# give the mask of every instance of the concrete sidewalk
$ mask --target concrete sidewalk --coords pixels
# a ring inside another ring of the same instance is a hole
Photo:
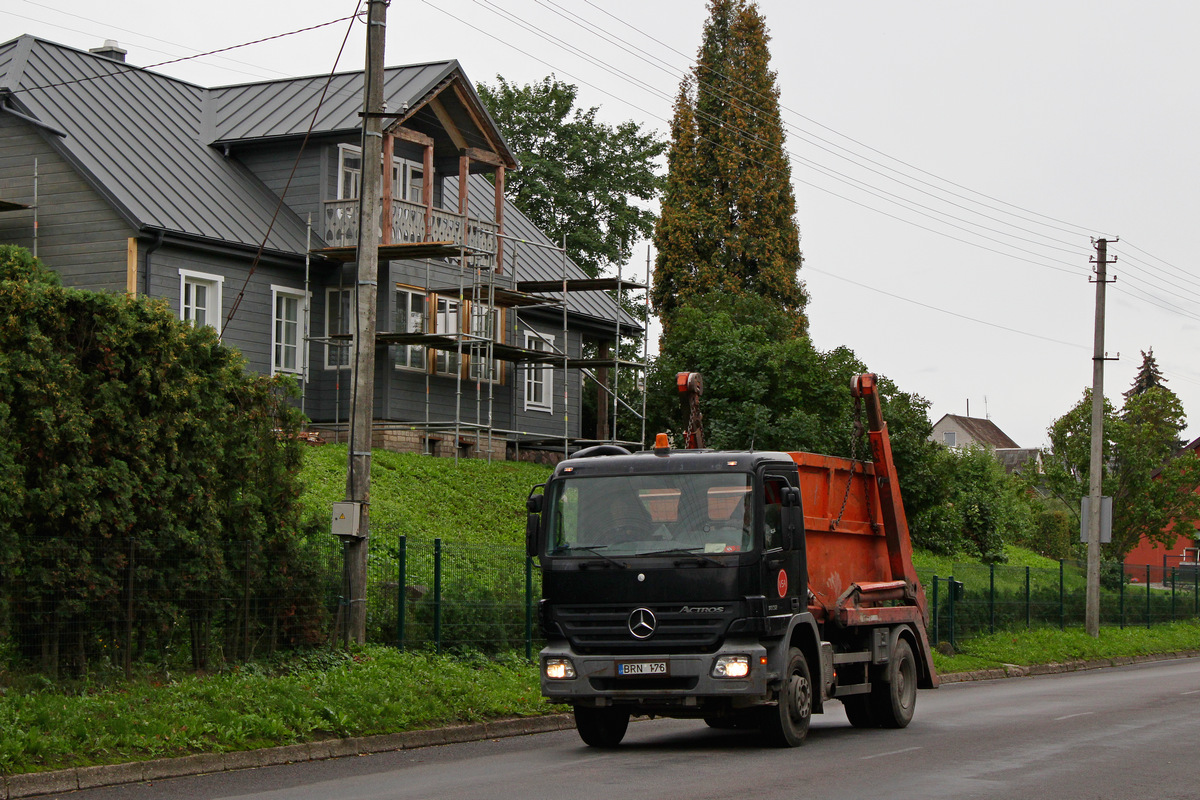
[[[564,730],[575,727],[572,714],[511,719],[417,731],[314,742],[248,751],[196,755],[111,765],[72,768],[43,772],[1,776],[0,800],[11,800],[92,788],[218,772],[410,749]],[[990,680],[1061,673],[1178,659],[1200,657],[1200,650],[1142,656],[1030,666],[1007,665],[1003,668],[942,675],[941,683]]]

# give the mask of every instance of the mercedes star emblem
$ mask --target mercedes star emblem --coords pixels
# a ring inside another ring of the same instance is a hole
[[[634,610],[630,615],[628,621],[628,627],[632,635],[638,639],[645,639],[651,636],[655,631],[657,622],[655,616],[651,610],[643,607]]]

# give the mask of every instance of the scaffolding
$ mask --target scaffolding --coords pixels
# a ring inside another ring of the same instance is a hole
[[[453,435],[455,460],[472,444],[478,448],[486,438],[487,459],[492,460],[497,437],[520,453],[521,448],[560,450],[566,458],[574,448],[601,443],[640,447],[645,437],[644,373],[648,338],[644,341],[641,361],[621,357],[621,298],[625,290],[645,289],[649,281],[649,259],[646,285],[622,278],[571,278],[565,248],[494,232],[490,237],[455,237],[458,241],[411,241],[379,246],[380,264],[395,260],[425,261],[424,284],[415,288],[424,293],[423,331],[392,330],[376,332],[375,350],[392,346],[424,349],[424,419],[371,421],[373,431],[406,431],[422,433],[423,451],[429,455],[441,437]],[[562,371],[562,437],[505,426],[495,420],[496,390],[504,375],[500,362],[512,363],[510,418],[516,418],[517,390],[528,370],[549,368]],[[569,355],[570,293],[587,291],[616,291],[613,357],[584,357],[582,335],[579,358]],[[587,387],[597,388],[599,402],[612,408],[607,438],[571,436],[568,375],[571,368],[580,370],[580,407]],[[562,324],[561,348],[529,323],[524,330],[541,341],[541,349],[520,346],[516,339],[521,327],[521,312],[535,309],[545,312],[560,308]],[[559,279],[519,279],[521,248],[539,248],[557,253],[561,268]],[[436,353],[447,353],[447,363],[453,365],[454,415],[437,420],[432,412],[434,382],[449,377],[438,371]],[[643,393],[641,410],[622,398],[619,391],[622,370],[635,374],[634,384]],[[357,248],[348,246],[318,249],[312,253],[341,264],[356,262]],[[433,259],[442,259],[458,272],[457,286],[438,285],[433,273]],[[456,321],[451,330],[438,330],[443,319],[434,298],[456,298]],[[497,282],[497,254],[507,245],[511,247],[511,277],[504,286]],[[307,338],[307,342],[352,348],[351,333]],[[618,439],[621,416],[641,424],[640,440]],[[461,214],[459,231],[477,231],[485,224]],[[347,429],[338,406],[333,424],[319,426],[341,433]],[[612,386],[593,370],[612,370]],[[510,324],[501,326],[500,310],[507,310]],[[398,314],[392,314],[393,329],[399,326]],[[474,422],[467,406],[474,400]]]

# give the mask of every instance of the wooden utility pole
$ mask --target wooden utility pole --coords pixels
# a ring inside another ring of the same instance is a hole
[[[1094,242],[1096,249],[1096,297],[1094,339],[1090,465],[1087,549],[1087,571],[1085,629],[1089,636],[1099,637],[1099,601],[1101,557],[1101,505],[1103,469],[1104,409],[1103,379],[1106,354],[1104,349],[1105,307],[1107,276],[1107,239],[1101,238]]]
[[[350,450],[347,469],[346,500],[358,504],[359,536],[347,538],[345,553],[348,590],[347,637],[357,643],[364,643],[366,628],[366,585],[369,527],[370,474],[374,402],[375,345],[378,288],[382,171],[379,167],[383,149],[382,127],[384,68],[384,50],[387,0],[369,0],[364,97],[362,164],[355,295],[354,368],[350,416]]]

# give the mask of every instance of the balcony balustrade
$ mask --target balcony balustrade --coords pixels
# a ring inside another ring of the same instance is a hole
[[[452,242],[475,252],[496,252],[497,228],[494,222],[467,217],[435,207],[429,213],[429,235],[426,236],[426,207],[420,204],[393,199],[391,203],[391,243],[398,244],[431,241]],[[324,221],[322,237],[329,247],[352,246],[357,243],[359,208],[358,200],[337,200],[324,203]]]

